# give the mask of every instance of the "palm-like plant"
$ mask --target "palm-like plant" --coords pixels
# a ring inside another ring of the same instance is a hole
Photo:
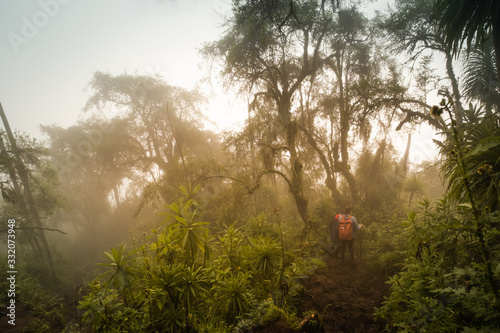
[[[135,251],[129,252],[127,255],[125,252],[125,245],[120,245],[122,246],[116,248],[112,248],[111,252],[104,252],[105,256],[110,259],[110,263],[99,263],[99,265],[111,267],[112,269],[104,274],[107,275],[112,274],[108,281],[109,285],[117,289],[121,292],[126,288],[130,287],[132,276],[133,278],[133,273],[132,269],[127,265],[131,262],[130,257]]]
[[[164,330],[165,328],[166,332],[173,333],[184,332],[186,327],[185,316],[182,308],[174,306],[171,302],[167,307],[165,313],[166,320]]]
[[[424,186],[422,182],[414,175],[412,178],[410,178],[406,179],[404,184],[403,187],[404,191],[409,192],[410,194],[409,202],[408,206],[411,206],[412,199],[415,194],[423,192]]]
[[[497,92],[498,84],[495,73],[498,71],[495,64],[493,44],[491,40],[485,41],[484,50],[472,50],[467,56],[463,58],[463,67],[464,67],[462,84],[463,88],[463,94],[470,99],[475,99],[485,104],[486,113],[490,115],[493,104],[494,105],[500,106],[500,94]]]
[[[167,321],[168,332],[181,332],[174,327],[185,327],[188,321],[190,310],[195,304],[199,304],[199,301],[206,292],[206,287],[209,281],[206,275],[206,271],[201,267],[197,268],[179,263],[171,267],[161,267],[154,277],[154,288],[150,290],[151,298],[161,312],[164,306],[166,312],[162,314],[162,319]],[[158,301],[165,302],[160,304]]]
[[[179,273],[183,270],[183,265],[182,267],[180,263],[172,267],[168,267],[164,266],[160,268],[155,276],[154,282],[155,286],[167,294],[170,302],[167,302],[178,306],[180,302],[181,298],[180,294],[178,277]]]
[[[131,261],[129,257],[137,251],[133,251],[125,254],[125,245],[121,245],[120,247],[111,248],[111,252],[104,252],[104,255],[109,258],[110,262],[108,263],[101,263],[97,265],[112,267],[111,270],[103,274],[102,276],[112,274],[107,283],[112,287],[117,289],[123,297],[124,302],[125,300],[125,305],[128,305],[125,289],[130,288],[132,280],[134,273],[132,269],[129,265]]]
[[[218,237],[225,252],[227,256],[228,262],[232,270],[239,264],[238,255],[241,249],[241,245],[243,240],[240,230],[232,225],[224,229],[224,234]]]
[[[443,32],[446,44],[453,53],[458,54],[465,41],[468,50],[481,48],[488,39],[493,37],[495,49],[497,69],[500,69],[500,2],[497,0],[436,0],[435,5],[435,17],[437,18],[439,27]],[[500,73],[497,73],[500,82]]]
[[[188,267],[180,272],[178,276],[179,279],[178,288],[182,295],[187,305],[194,303],[194,300],[198,299],[206,290],[203,286],[209,282],[202,267],[196,268],[192,267]]]
[[[166,229],[165,232],[159,233],[155,233],[156,238],[156,242],[150,245],[150,249],[156,253],[156,260],[162,259],[167,262],[170,266],[174,263],[180,251],[182,251],[179,246],[175,244],[174,239],[174,235],[171,229]]]
[[[251,264],[256,271],[260,273],[263,277],[267,279],[271,278],[273,271],[279,266],[280,262],[280,249],[276,242],[268,237],[262,236],[254,239],[250,239],[251,247]]]
[[[177,288],[180,292],[185,308],[185,316],[188,326],[187,331],[190,332],[189,326],[189,322],[190,312],[193,306],[200,303],[199,301],[206,292],[205,285],[209,284],[208,283],[208,279],[205,274],[205,270],[201,267],[196,269],[193,267],[188,267],[181,271],[178,275],[178,286]]]
[[[196,222],[197,210],[193,210],[194,200],[188,200],[185,204],[182,199],[177,203],[174,202],[172,205],[166,206],[173,212],[167,216],[167,220],[173,220],[173,223],[169,226],[176,236],[175,237],[185,252],[187,263],[192,264],[195,260],[199,249],[204,252],[206,248],[206,244],[205,240],[208,234],[208,229],[203,227],[209,223],[205,222]]]
[[[249,285],[249,274],[238,274],[222,281],[219,298],[221,301],[223,308],[227,310],[228,315],[233,318],[244,313],[249,309],[251,296]]]
[[[497,116],[486,116],[483,109],[479,108],[475,108],[471,107],[465,114],[468,121],[464,128],[460,138],[461,144],[461,151],[457,151],[456,145],[452,142],[447,146],[443,147],[443,155],[447,157],[444,167],[445,175],[449,182],[449,192],[454,199],[460,202],[469,200],[467,190],[464,186],[464,181],[463,176],[467,177],[469,187],[472,198],[479,208],[487,208],[493,211],[499,209],[500,197],[500,129]],[[466,170],[461,171],[458,166],[457,157],[460,153]],[[465,171],[465,175],[461,174]]]

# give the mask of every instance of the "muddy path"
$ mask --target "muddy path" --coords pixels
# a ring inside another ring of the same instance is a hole
[[[317,333],[321,332],[332,333],[358,333],[381,332],[383,328],[373,320],[374,308],[380,306],[384,299],[389,294],[389,289],[386,283],[387,278],[380,274],[376,274],[369,269],[363,260],[358,260],[355,264],[349,263],[342,264],[339,258],[328,257],[326,261],[327,266],[323,269],[317,271],[312,275],[301,282],[305,289],[297,306],[299,317],[303,318],[312,311],[318,313],[323,324],[323,330],[307,328],[300,330],[293,330],[280,321],[255,332],[278,332],[287,333],[298,332]]]
[[[388,279],[382,275],[373,273],[362,260],[358,260],[355,264],[349,263],[342,264],[339,258],[329,257],[326,261],[328,267],[317,272],[302,282],[306,289],[298,306],[300,313],[304,313],[311,310],[317,311],[322,319],[325,332],[381,332],[382,328],[374,320],[373,316],[374,308],[380,306],[388,292],[388,285],[384,282]]]

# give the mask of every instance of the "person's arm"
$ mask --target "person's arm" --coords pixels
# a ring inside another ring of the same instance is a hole
[[[354,217],[351,218],[351,219],[355,227],[354,227],[356,231],[359,231],[363,225],[361,223],[361,225],[358,223],[356,218]]]

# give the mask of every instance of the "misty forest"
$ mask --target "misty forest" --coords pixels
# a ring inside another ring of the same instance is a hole
[[[377,14],[360,10],[361,0],[235,0],[220,37],[199,47],[207,77],[243,102],[237,111],[247,117],[241,127],[222,131],[212,130],[204,111],[210,97],[200,90],[171,86],[160,75],[112,74],[100,68],[88,78],[87,98],[79,121],[72,126],[40,125],[44,139],[36,139],[9,127],[8,114],[19,111],[0,108],[3,126],[0,135],[1,294],[1,332],[498,332],[500,328],[500,87],[500,3],[495,0],[397,0]],[[346,248],[345,261],[338,256],[335,216],[349,206],[361,229],[355,233],[354,260]],[[414,135],[426,127],[435,138],[418,162],[411,157],[423,149]],[[10,280],[14,256],[10,246],[15,238],[15,283]]]

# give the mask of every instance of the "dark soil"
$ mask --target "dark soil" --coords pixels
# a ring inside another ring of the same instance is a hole
[[[280,320],[274,323],[273,323],[266,327],[261,328],[254,330],[253,329],[248,331],[248,333],[297,333],[298,331],[292,329],[287,323],[282,320]]]
[[[281,321],[255,332],[277,332],[288,333],[307,332],[316,333],[323,332],[330,333],[337,332],[348,333],[361,332],[366,333],[382,331],[382,327],[375,322],[373,316],[374,308],[380,306],[389,290],[386,279],[383,275],[373,273],[362,260],[355,263],[347,262],[343,265],[338,258],[329,257],[326,261],[327,267],[318,271],[308,278],[302,281],[305,290],[297,307],[301,316],[305,318],[312,311],[319,314],[325,330],[317,330],[304,329],[297,331],[292,329]]]
[[[342,264],[340,259],[330,257],[327,261],[327,269],[316,273],[302,283],[306,289],[299,306],[299,311],[303,313],[309,310],[315,310],[320,314],[326,332],[365,332],[381,332],[383,328],[374,322],[373,314],[374,308],[380,306],[384,297],[388,295],[389,289],[384,276],[379,274],[375,274],[367,267],[363,261]]]

